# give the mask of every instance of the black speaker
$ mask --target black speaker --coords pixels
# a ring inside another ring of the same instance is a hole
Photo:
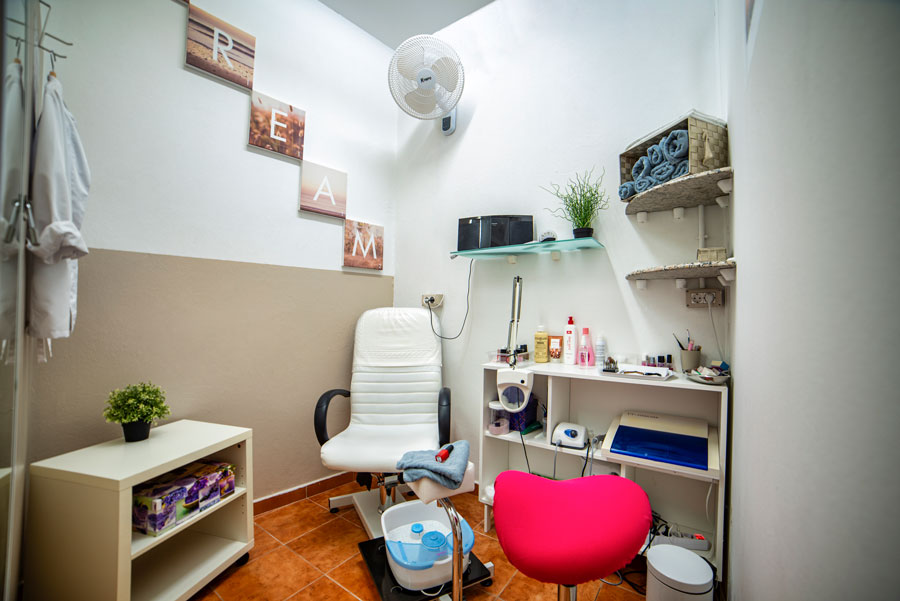
[[[457,251],[521,244],[533,241],[533,216],[527,215],[497,215],[495,216],[469,217],[459,219]]]
[[[480,248],[481,238],[481,217],[472,217],[459,219],[458,234],[458,251],[475,249]]]
[[[533,218],[530,216],[511,216],[509,219],[508,244],[512,245],[523,244],[534,240]]]

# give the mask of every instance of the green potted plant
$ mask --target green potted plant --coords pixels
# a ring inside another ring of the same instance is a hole
[[[133,442],[148,439],[151,423],[170,414],[170,410],[165,401],[165,392],[159,387],[154,385],[150,382],[142,382],[136,385],[130,385],[122,389],[117,389],[110,392],[103,415],[107,422],[121,423],[126,442]]]
[[[596,180],[592,180],[593,168],[582,175],[576,173],[574,179],[570,179],[564,189],[556,184],[551,184],[552,189],[542,188],[554,195],[560,200],[562,206],[552,210],[546,209],[557,216],[561,217],[572,223],[574,238],[584,238],[593,236],[593,222],[599,211],[608,208],[608,197],[602,186],[605,170]]]

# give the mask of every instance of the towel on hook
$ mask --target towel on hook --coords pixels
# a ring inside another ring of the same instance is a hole
[[[396,467],[403,472],[403,481],[408,482],[413,482],[425,477],[449,489],[456,489],[460,487],[468,465],[469,451],[469,443],[465,439],[452,443],[453,448],[445,462],[436,462],[435,457],[437,450],[423,450],[406,452],[397,463]]]
[[[652,166],[649,158],[645,156],[641,156],[632,168],[632,175],[634,180],[636,181],[641,178],[650,176],[650,173]]]
[[[689,149],[689,139],[687,130],[674,130],[665,137],[660,144],[661,149],[667,161],[674,163],[678,163],[680,159],[687,157]]]
[[[651,177],[661,183],[667,182],[671,179],[675,169],[675,165],[666,161],[658,165],[651,170]]]
[[[688,174],[690,166],[689,164],[689,160],[686,159],[681,161],[676,165],[673,173],[670,179],[674,179]]]
[[[651,188],[659,183],[653,178],[648,176],[637,179],[634,183],[635,190],[637,193],[641,193]]]
[[[659,144],[654,144],[648,148],[647,153],[649,159],[652,166],[657,166],[665,160],[665,157],[661,148]]]
[[[635,185],[633,181],[629,181],[624,183],[619,187],[618,192],[621,200],[625,200],[635,194]]]

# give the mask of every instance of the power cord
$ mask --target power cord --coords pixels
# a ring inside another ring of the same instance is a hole
[[[712,293],[707,293],[705,296],[706,303],[707,301],[709,315],[714,333],[715,338],[721,362],[722,361],[726,361],[719,341],[715,324],[712,313],[712,302],[715,298]]]
[[[525,458],[526,464],[529,474],[533,473],[530,468],[530,466],[527,454],[527,448],[525,444],[524,437],[521,430],[519,432]]]
[[[431,302],[427,302],[425,303],[429,311],[430,324],[434,335],[443,340],[455,340],[462,334],[467,318],[469,311],[469,300],[471,280],[472,268],[475,259],[470,259],[467,281],[466,307],[466,311],[463,322],[457,335],[450,337],[446,337],[439,334],[435,331],[433,323],[433,312],[431,306]]]

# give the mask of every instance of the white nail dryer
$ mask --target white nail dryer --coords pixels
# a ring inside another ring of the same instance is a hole
[[[572,423],[564,422],[560,422],[554,430],[551,441],[554,446],[558,444],[565,447],[581,449],[585,448],[586,444],[586,430],[584,426]]]

